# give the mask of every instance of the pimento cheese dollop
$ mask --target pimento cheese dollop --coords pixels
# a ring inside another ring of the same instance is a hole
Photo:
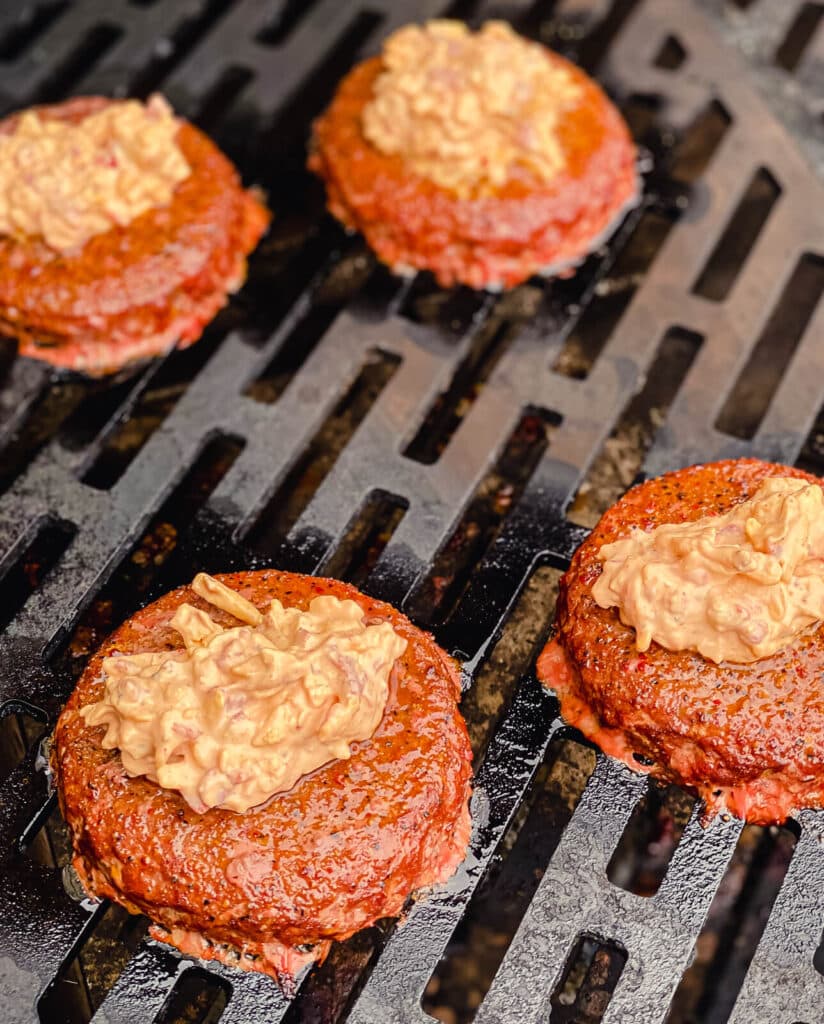
[[[394,663],[407,647],[388,622],[365,625],[363,609],[355,602],[327,595],[316,597],[305,612],[273,600],[266,614],[219,581],[201,572],[191,584],[196,594],[244,623],[225,629],[204,611],[184,602],[170,622],[183,639],[184,649],[105,657],[105,690],[103,700],[80,709],[87,725],[107,727],[101,746],[119,750],[125,771],[132,776],[144,775],[164,788],[177,790],[197,813],[216,806],[240,813],[293,786],[304,775],[334,759],[351,757],[350,743],[369,739],[377,728],[387,702],[389,676]]]
[[[489,21],[475,34],[463,22],[436,18],[422,26],[408,25],[389,35],[382,52],[383,70],[375,81],[373,97],[361,113],[364,137],[385,155],[399,154],[411,171],[462,197],[487,194],[510,180],[522,168],[544,183],[556,177],[565,167],[564,152],[556,133],[560,114],[573,105],[581,93],[565,63],[542,46],[517,35],[505,22]]]
[[[41,237],[49,247],[63,254],[78,249],[94,236],[128,224],[148,210],[169,204],[176,186],[190,175],[191,169],[176,141],[179,124],[166,100],[155,94],[145,104],[136,100],[117,101],[75,124],[40,116],[36,109],[22,112],[12,133],[0,136],[0,234],[16,238]]]
[[[604,567],[591,592],[601,608],[617,607],[622,622],[635,629],[638,651],[646,651],[653,640],[670,651],[694,650],[709,660],[748,663],[774,654],[810,626],[824,619],[824,494],[820,485],[789,477],[773,477],[765,480],[751,499],[742,502],[723,515],[706,517],[690,522],[661,525],[648,532],[636,529],[626,538],[604,545],[597,554]]]

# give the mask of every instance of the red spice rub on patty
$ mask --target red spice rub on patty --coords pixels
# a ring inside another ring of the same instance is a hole
[[[601,608],[592,597],[592,586],[603,570],[597,554],[602,546],[627,536],[632,526],[648,531],[664,523],[681,523],[719,514],[752,497],[766,477],[785,476],[821,484],[815,477],[789,467],[744,458],[690,467],[638,485],[611,507],[576,553],[560,585],[555,636],[538,659],[538,677],[559,695],[562,716],[608,753],[638,770],[697,790],[711,815],[725,808],[737,816],[758,824],[780,823],[797,809],[824,806],[824,629],[820,626],[799,636],[772,655],[747,664],[711,662],[691,651],[668,651],[654,642],[644,654],[637,651],[635,630],[621,623],[617,608]]]
[[[349,228],[360,230],[380,259],[398,272],[430,269],[443,287],[461,283],[477,288],[515,285],[538,272],[555,272],[581,261],[613,227],[639,194],[635,148],[623,119],[596,83],[580,69],[546,48],[539,48],[554,72],[562,75],[574,97],[559,108],[554,132],[561,169],[548,180],[527,166],[515,166],[503,184],[483,182],[479,188],[459,193],[413,171],[401,152],[383,152],[364,135],[364,111],[375,98],[376,82],[385,69],[381,56],[362,62],[344,78],[329,109],[316,121],[309,166],[325,180],[329,210]]]
[[[43,238],[0,236],[0,331],[20,340],[20,354],[93,375],[108,374],[131,362],[161,354],[177,344],[184,348],[198,339],[206,325],[246,279],[246,258],[268,226],[269,214],[255,190],[243,190],[235,167],[200,130],[181,120],[176,141],[192,172],[175,187],[170,203],[148,209],[130,222],[89,238],[77,251],[65,253],[48,246]],[[35,109],[40,118],[76,124],[115,102],[101,97],[85,97]],[[15,132],[19,113],[0,122],[0,135]]]
[[[241,814],[216,807],[198,815],[178,792],[125,772],[118,752],[102,748],[103,727],[87,727],[79,709],[100,700],[104,686],[102,660],[111,654],[180,649],[181,639],[168,623],[184,601],[207,611],[219,623],[236,625],[229,616],[205,604],[188,586],[175,590],[133,616],[110,637],[90,663],[57,723],[52,759],[62,810],[72,834],[75,867],[89,893],[113,900],[155,921],[155,936],[199,957],[217,957],[242,968],[274,974],[286,983],[305,963],[324,958],[331,940],[342,939],[382,917],[399,914],[411,892],[447,879],[464,856],[468,841],[471,754],[465,725],[457,709],[460,692],[457,664],[398,611],[338,581],[265,570],[216,577],[264,611],[275,597],[286,607],[306,608],[319,594],[353,600],[364,609],[366,624],[389,622],[408,645],[391,670],[388,700],[380,724],[370,740],[353,745],[349,760],[335,760],[301,778],[294,787]]]

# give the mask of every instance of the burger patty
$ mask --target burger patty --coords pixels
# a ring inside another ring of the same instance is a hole
[[[326,182],[329,210],[349,228],[360,230],[380,259],[396,271],[431,270],[444,288],[460,283],[476,288],[516,285],[535,273],[557,271],[582,260],[611,230],[639,193],[635,149],[623,119],[595,82],[574,65],[548,51],[548,58],[568,68],[582,98],[559,118],[558,135],[567,166],[549,185],[525,171],[488,196],[462,199],[406,169],[401,156],[383,154],[364,138],[360,116],[373,95],[373,83],[382,70],[382,58],[372,58],[355,67],[343,80],[329,109],[315,122],[309,166]]]
[[[74,254],[57,253],[40,238],[16,239],[0,235],[0,330],[19,339],[21,354],[94,375],[112,372],[128,362],[160,354],[177,342],[183,347],[191,344],[246,277],[246,255],[254,248],[269,222],[269,213],[254,190],[243,190],[235,167],[203,133],[184,120],[176,140],[192,171],[176,188],[169,204],[143,213],[128,224],[92,237]],[[83,97],[55,105],[36,108],[41,118],[77,123],[113,102],[102,97]],[[1,133],[14,132],[19,114],[0,121]]]
[[[124,772],[119,753],[101,748],[104,727],[87,727],[78,710],[101,699],[104,687],[103,659],[111,654],[180,649],[182,641],[168,623],[183,602],[205,609],[221,624],[237,625],[234,619],[202,601],[188,586],[172,591],[131,618],[114,633],[92,659],[56,725],[52,758],[61,808],[72,835],[75,868],[90,894],[114,900],[156,922],[153,935],[197,956],[224,959],[246,969],[270,972],[286,982],[304,963],[324,957],[331,940],[343,938],[385,916],[398,915],[411,892],[446,879],[462,859],[468,842],[471,753],[466,728],[457,708],[460,691],[457,664],[401,613],[339,581],[264,570],[216,577],[264,610],[275,597],[285,606],[306,609],[313,598],[325,594],[355,601],[364,609],[366,625],[388,621],[408,645],[390,673],[388,700],[379,727],[369,741],[352,744],[352,758],[333,761],[301,778],[294,787],[241,814],[216,807],[198,815],[177,792]]]
[[[820,484],[817,478],[796,469],[745,458],[695,466],[638,485],[611,507],[576,553],[560,585],[555,636],[538,659],[538,677],[559,695],[562,716],[608,753],[638,770],[697,790],[711,815],[723,809],[758,824],[780,823],[799,808],[824,806],[824,626],[804,634],[771,656],[749,664],[714,663],[691,651],[671,652],[654,642],[644,654],[637,650],[634,630],[620,622],[617,608],[602,609],[592,597],[592,586],[602,571],[597,552],[604,545],[626,536],[633,526],[648,531],[664,523],[678,523],[721,514],[752,496],[767,476],[792,476]]]

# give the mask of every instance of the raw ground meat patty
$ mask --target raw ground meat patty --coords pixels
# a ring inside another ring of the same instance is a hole
[[[125,225],[90,238],[74,255],[54,251],[41,238],[16,239],[0,235],[0,332],[19,338],[21,354],[92,375],[110,373],[129,363],[163,353],[178,342],[182,348],[193,342],[246,277],[246,258],[268,226],[269,214],[255,191],[243,189],[234,166],[202,132],[183,120],[176,140],[192,171],[176,188],[170,204],[147,211]],[[77,123],[113,102],[101,97],[82,97],[57,105],[36,108],[41,118]],[[18,114],[0,121],[0,133],[13,132]]]
[[[580,69],[547,50],[548,58],[568,68],[582,94],[579,103],[561,115],[557,134],[566,158],[566,168],[549,185],[524,172],[489,196],[463,199],[406,169],[400,155],[384,155],[364,138],[360,116],[372,97],[373,83],[383,68],[379,56],[361,63],[344,78],[329,109],[315,122],[313,148],[308,165],[326,182],[328,209],[349,228],[360,230],[380,259],[396,271],[431,270],[444,288],[461,282],[474,288],[514,286],[537,272],[555,272],[581,261],[614,227],[638,194],[635,148],[623,119],[596,83]]]
[[[622,624],[616,608],[603,609],[592,599],[592,586],[602,571],[596,552],[604,545],[627,535],[633,525],[647,531],[664,523],[680,523],[722,513],[752,496],[767,476],[790,476],[820,483],[815,477],[789,467],[746,458],[690,467],[638,485],[611,507],[576,553],[561,583],[557,611],[557,637],[547,645],[538,661],[539,678],[558,693],[563,717],[607,752],[638,770],[697,790],[711,815],[723,809],[754,823],[782,823],[795,809],[824,806],[824,626],[802,635],[775,654],[748,664],[714,663],[690,651],[672,652],[653,642],[646,653],[637,652],[634,630]]]
[[[161,927],[152,933],[188,953],[278,975],[285,985],[304,963],[324,957],[331,939],[341,939],[383,917],[398,915],[411,892],[448,878],[465,854],[470,828],[471,753],[466,728],[457,708],[460,691],[457,665],[432,639],[389,605],[368,598],[344,582],[265,570],[216,577],[264,610],[275,597],[287,607],[307,608],[313,597],[325,594],[356,601],[365,611],[366,624],[388,621],[409,644],[391,671],[388,700],[380,725],[369,741],[353,744],[351,759],[334,761],[301,778],[294,787],[241,814],[215,807],[204,814],[194,812],[177,791],[163,789],[144,777],[127,777],[118,752],[101,749],[104,727],[87,727],[78,709],[100,699],[103,692],[102,659],[114,652],[130,653],[179,648],[182,640],[168,625],[175,609],[185,601],[204,609],[218,622],[235,626],[237,621],[199,599],[189,587],[176,589],[138,613],[115,632],[91,661],[56,726],[52,759],[62,810],[73,836],[75,868],[89,892],[146,914]]]

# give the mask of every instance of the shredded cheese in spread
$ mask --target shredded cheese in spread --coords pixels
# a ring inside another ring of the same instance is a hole
[[[285,607],[274,599],[266,613],[217,580],[201,572],[191,586],[198,596],[240,620],[242,625],[224,628],[206,612],[184,602],[170,622],[183,639],[184,649],[111,656],[104,659],[105,689],[103,700],[80,710],[88,726],[105,725],[104,749],[119,749],[124,769],[132,776],[144,775],[165,788],[178,790],[196,812],[216,807],[242,812],[293,786],[304,775],[336,758],[350,758],[350,743],[371,738],[381,719],[388,697],[388,683],[392,667],[407,645],[388,622],[365,625],[363,609],[355,602],[328,595],[314,597],[307,612]]]
[[[176,141],[179,123],[163,96],[153,95],[145,105],[137,100],[117,101],[75,123],[41,117],[36,109],[22,113],[12,134],[0,135],[0,234],[19,239],[40,236],[50,248],[63,253],[77,249],[94,236],[118,226],[125,226],[148,210],[168,204],[177,185],[192,172]]]
[[[694,650],[712,661],[750,662],[771,655],[791,642],[798,634],[824,618],[824,494],[820,486],[798,478],[774,477],[765,480],[752,498],[737,505],[727,513],[690,522],[662,525],[647,533],[636,529],[626,538],[603,546],[598,554],[604,569],[591,590],[596,603],[604,608],[617,606],[622,623],[635,628],[637,648],[645,652],[653,640],[670,651]]]
[[[506,183],[520,166],[547,183],[565,168],[565,155],[557,135],[558,116],[577,101],[581,91],[568,68],[542,46],[520,37],[505,22],[489,21],[475,34],[462,22],[444,19],[400,28],[387,39],[382,54],[383,70],[374,82],[373,97],[361,113],[364,137],[384,154],[399,154],[412,171],[461,197],[489,192]]]

